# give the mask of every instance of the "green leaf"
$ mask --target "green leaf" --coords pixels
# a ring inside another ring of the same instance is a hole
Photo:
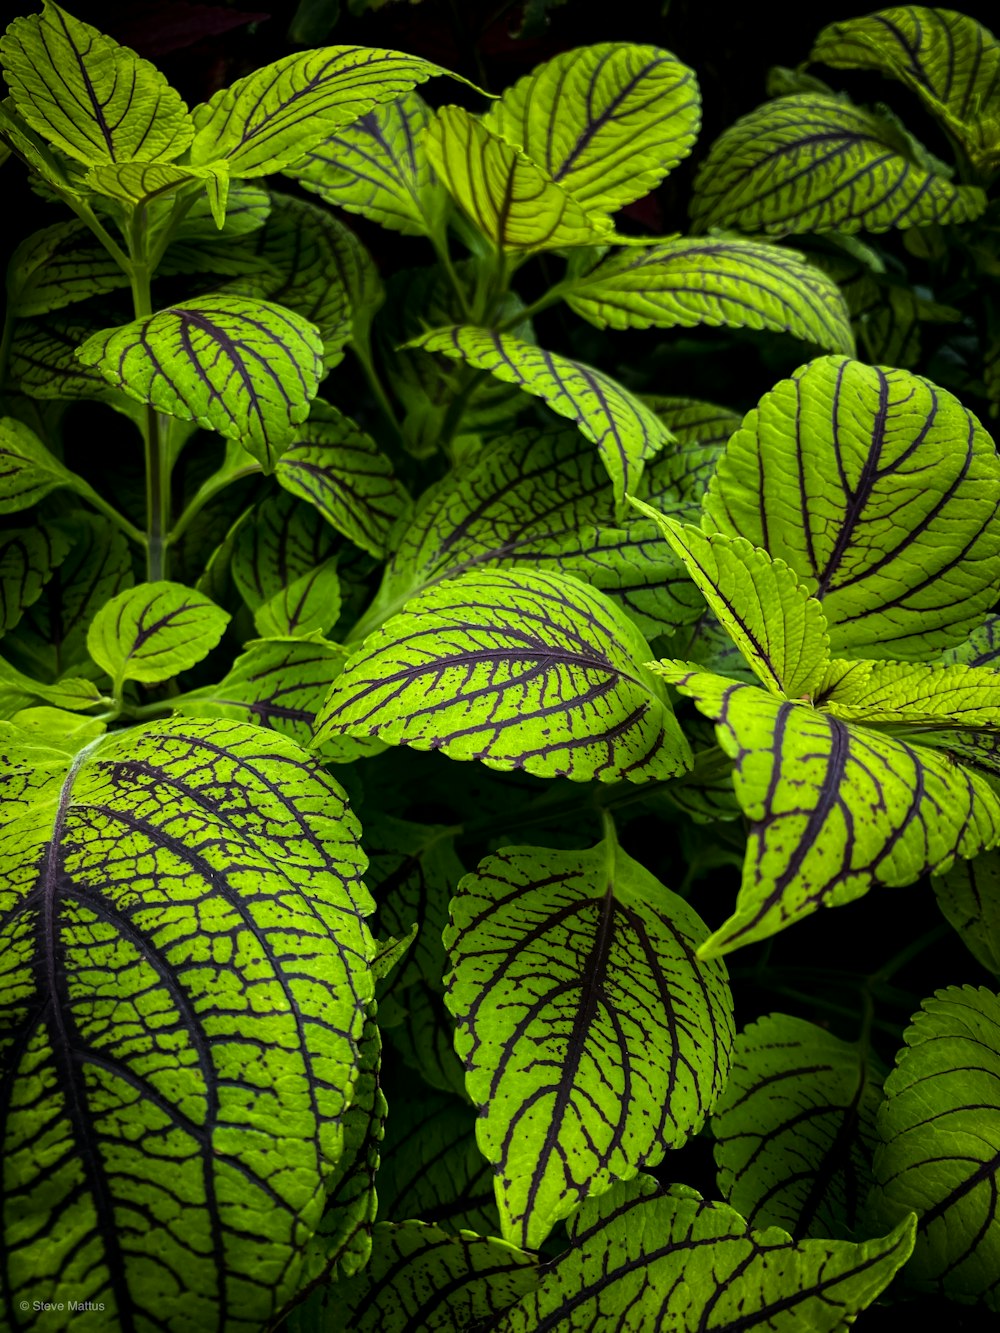
[[[391,1026],[386,1016],[385,1026],[396,1056],[411,1070],[418,1075],[423,1085],[465,1100],[464,1070],[452,1046],[452,1026],[442,998],[435,990],[424,984],[409,986],[398,998],[398,1013]],[[387,1005],[395,1003],[394,997]]]
[[[376,736],[388,743],[440,750],[454,759],[478,759],[500,770],[523,769],[540,777],[638,781],[675,775],[689,766],[690,752],[655,678],[641,664],[649,658],[649,648],[633,625],[600,593],[566,576],[489,570],[462,576],[423,593],[363,643],[335,684],[317,721],[317,741],[341,735]]]
[[[435,179],[422,137],[431,115],[418,93],[411,92],[373,109],[345,128],[315,145],[299,163],[285,172],[329,204],[361,215],[385,227],[407,234],[432,235],[440,229],[448,205],[448,194]]]
[[[810,59],[837,68],[876,70],[899,80],[917,95],[964,147],[973,163],[987,172],[1000,164],[997,136],[1000,129],[1000,46],[993,34],[970,16],[948,10],[914,6],[888,8],[878,13],[829,25],[817,37]]]
[[[88,630],[87,645],[92,658],[119,684],[126,680],[152,683],[168,680],[197,663],[217,645],[230,619],[229,615],[203,595],[180,584],[167,582],[142,583],[121,593],[106,603],[96,614]]]
[[[446,1003],[456,1019],[455,1048],[466,1069],[466,1088],[481,1112],[475,1128],[479,1147],[492,1166],[503,1237],[537,1250],[553,1227],[582,1201],[662,1160],[668,1148],[679,1147],[701,1127],[726,1083],[733,1038],[732,1001],[724,965],[699,963],[694,954],[709,932],[694,911],[609,839],[585,852],[552,852],[530,847],[508,848],[488,858],[457,887],[445,936],[452,969]]]
[[[638,501],[632,501],[639,510],[653,518],[673,550],[683,560],[689,574],[755,674],[773,694],[790,698],[810,697],[818,691],[830,662],[827,625],[821,605],[799,584],[797,575],[783,560],[772,560],[767,553],[744,539],[728,537],[721,533],[705,535],[696,527],[682,525]]]
[[[10,316],[19,318],[46,313],[84,299],[129,285],[129,277],[94,238],[86,226],[76,220],[54,224],[33,233],[20,244],[11,256],[7,276],[7,294]]]
[[[913,1220],[908,1218],[886,1236],[859,1244],[838,1240],[794,1240],[778,1228],[755,1232],[731,1207],[707,1201],[685,1185],[674,1185],[662,1194],[651,1193],[655,1182],[642,1177],[584,1205],[572,1224],[572,1247],[543,1269],[537,1289],[521,1299],[495,1326],[498,1333],[536,1333],[547,1329],[600,1328],[670,1329],[672,1333],[740,1333],[744,1330],[771,1330],[775,1333],[839,1333],[886,1288],[913,1248]]]
[[[246,178],[266,175],[297,163],[316,145],[382,103],[394,101],[422,81],[448,71],[419,57],[374,47],[332,46],[286,56],[240,79],[192,111],[196,132],[191,148],[191,161],[198,165],[226,158],[232,176]]]
[[[998,1169],[1000,1165],[1000,998],[984,988],[952,986],[923,1001],[885,1085],[885,1097],[878,1114],[879,1145],[874,1160],[876,1188],[871,1207],[876,1218],[911,1209],[919,1214],[916,1244],[904,1274],[905,1283],[918,1291],[935,1292],[964,1303],[982,1301],[990,1311],[1000,1312],[997,1274],[1000,1269],[1000,1218],[998,1214]]]
[[[653,190],[672,169],[689,155],[700,125],[700,98],[694,73],[668,52],[653,45],[607,42],[567,51],[540,65],[507,90],[484,116],[485,127],[517,146],[594,217],[614,211]]]
[[[75,19],[49,0],[43,0],[43,14],[16,18],[0,41],[0,62],[17,111],[47,142],[84,164],[169,160],[179,157],[193,140],[194,127],[184,101],[154,66],[89,25]]]
[[[96,705],[112,703],[110,699],[103,696],[93,681],[85,678],[65,677],[50,685],[35,681],[4,660],[0,658],[0,684],[4,697],[4,717],[13,716],[33,699],[41,699],[55,707],[65,710],[84,711]],[[7,701],[15,696],[13,706],[8,706]]]
[[[85,367],[76,355],[80,345],[97,332],[96,321],[77,307],[36,319],[19,319],[11,350],[9,374],[11,385],[29,397],[41,399],[89,399],[106,401],[118,410],[130,413],[134,411],[132,401],[113,387],[99,369]]]
[[[254,622],[258,632],[263,637],[276,636],[307,637],[316,632],[326,633],[339,618],[341,606],[340,585],[337,573],[337,557],[332,557],[294,580],[262,604],[255,613]]]
[[[968,222],[982,214],[987,198],[978,187],[953,184],[906,155],[898,134],[884,121],[834,96],[799,94],[775,99],[738,120],[715,141],[697,176],[691,214],[699,230],[713,225],[778,235],[806,232],[883,232],[892,228]]]
[[[107,729],[107,724],[98,718],[86,717],[62,708],[43,705],[23,708],[14,713],[11,718],[12,724],[25,734],[25,739],[40,746],[64,751],[67,755],[75,755],[78,751],[103,735]]]
[[[735,912],[702,947],[702,956],[714,956],[771,935],[821,907],[846,904],[878,884],[893,887],[914,883],[922,874],[944,872],[958,856],[969,858],[1000,841],[1000,796],[986,777],[936,750],[874,729],[847,723],[801,703],[779,701],[757,688],[700,673],[675,680],[675,686],[715,723],[718,743],[735,762],[733,777],[737,798],[751,825],[743,876]]]
[[[362,887],[358,827],[338,785],[291,743],[237,723],[175,720],[113,733],[77,756],[9,744],[3,765],[8,811],[0,857],[7,883],[0,900],[7,995],[2,1091],[7,1199],[6,1232],[0,1265],[9,1299],[94,1300],[105,1304],[103,1320],[114,1326],[191,1322],[196,1326],[260,1327],[292,1296],[302,1269],[302,1244],[321,1222],[324,1182],[343,1151],[342,1119],[354,1092],[373,944],[362,919],[373,906]]]
[[[692,327],[702,325],[763,329],[787,333],[826,350],[851,354],[855,348],[847,306],[837,284],[795,252],[774,246],[740,239],[683,237],[649,248],[614,252],[588,274],[562,282],[558,289],[573,310],[599,328]]]
[[[371,257],[351,230],[332,217],[327,220],[327,238],[335,254],[335,261],[340,284],[348,293],[352,318],[353,341],[362,346],[367,345],[372,320],[384,301],[384,291],[377,267]]]
[[[989,667],[995,671],[1000,670],[1000,615],[987,616],[980,625],[976,627],[964,642],[946,652],[941,659],[947,662],[963,662],[976,667]]]
[[[961,664],[939,664],[837,661],[831,664],[831,682],[824,691],[823,706],[837,716],[880,724],[933,722],[958,727],[1000,728],[1000,691],[997,687],[996,671]]]
[[[216,227],[220,230],[224,222],[229,182],[224,163],[201,167],[170,163],[137,161],[92,166],[84,178],[85,185],[94,192],[134,208],[141,205],[147,207],[156,200],[174,195],[188,187],[194,186],[206,188]]]
[[[881,1081],[872,1069],[867,1047],[845,1042],[809,1021],[783,1014],[772,1014],[748,1026],[736,1039],[731,1076],[712,1119],[719,1191],[752,1227],[780,1226],[797,1237],[850,1239],[857,1231],[860,1211],[871,1183],[871,1156],[875,1143],[875,1116],[880,1101]]]
[[[196,298],[123,326],[104,330],[91,336],[76,353],[84,366],[95,366],[107,380],[132,398],[153,405],[159,412],[196,423],[237,441],[270,471],[283,449],[295,437],[295,428],[306,418],[321,377],[323,345],[318,331],[300,315],[270,302],[225,295]]]
[[[0,421],[0,513],[5,514],[21,511],[34,505],[50,492],[58,487],[72,485],[75,478],[49,451],[35,433],[25,424],[11,417],[3,417]]]
[[[73,544],[71,538],[57,526],[0,530],[0,635],[5,634],[19,622],[25,610],[37,601],[54,571],[65,558]]]
[[[643,485],[637,495],[656,507],[688,522],[700,522],[702,499],[728,440],[741,423],[742,415],[724,407],[694,399],[642,395],[642,400],[662,422],[672,437],[655,458],[644,468]]]
[[[325,562],[336,552],[336,539],[318,511],[303,504],[287,494],[279,492],[264,499],[239,521],[233,544],[231,571],[238,590],[249,608],[255,612],[270,599],[281,593],[284,588]]]
[[[1000,976],[1000,854],[993,850],[970,861],[959,862],[943,875],[932,878],[932,886],[942,913],[958,933],[969,950],[981,965]]]
[[[537,1280],[537,1258],[499,1239],[465,1233],[457,1236],[420,1220],[398,1223],[378,1222],[374,1228],[372,1258],[367,1267],[349,1282],[340,1282],[331,1292],[322,1323],[308,1322],[296,1311],[289,1322],[290,1333],[384,1333],[454,1333],[458,1329],[470,1329],[501,1311],[533,1287]]]
[[[667,432],[649,408],[604,373],[582,363],[530,345],[508,334],[461,325],[424,334],[409,345],[446,355],[483,370],[544,400],[553,411],[575,422],[583,434],[595,443],[611,478],[616,500],[620,502],[626,491],[635,491],[645,463],[666,442]]]
[[[380,559],[385,556],[391,527],[409,510],[410,500],[391,463],[371,438],[352,421],[326,402],[314,401],[308,421],[298,430],[292,443],[286,448],[274,471],[277,482],[288,492],[311,504],[331,525],[358,546]]]
[[[831,356],[813,361],[767,393],[730,441],[705,500],[705,526],[745,538],[790,565],[821,604],[829,624],[832,652],[843,657],[927,658],[963,639],[993,605],[1000,574],[1000,464],[993,441],[975,418],[953,396],[909,372],[871,367]]]
[[[440,108],[426,129],[423,145],[436,174],[479,231],[501,250],[532,250],[600,244],[611,236],[610,224],[587,213],[579,202],[516,145],[458,106]]]

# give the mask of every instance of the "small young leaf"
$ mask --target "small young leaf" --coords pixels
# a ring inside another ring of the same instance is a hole
[[[231,571],[235,584],[248,607],[254,612],[293,582],[327,561],[335,552],[337,544],[335,536],[318,511],[303,504],[286,493],[280,492],[267,497],[237,523],[233,542]]]
[[[89,338],[76,354],[84,366],[95,366],[106,379],[134,399],[238,441],[270,471],[284,447],[294,438],[295,429],[307,416],[321,377],[323,345],[318,331],[302,317],[281,306],[244,297],[211,296],[196,298],[120,327],[103,330]]]
[[[878,1114],[878,1131],[882,1142],[875,1152],[872,1212],[878,1218],[912,1209],[919,1215],[916,1245],[904,1274],[905,1283],[919,1291],[936,1292],[966,1304],[981,1300],[991,1311],[1000,1312],[997,1274],[1000,1269],[1000,1214],[998,1210],[998,1175],[1000,1158],[1000,998],[984,988],[952,986],[923,1001],[885,1085],[885,1097]]]
[[[990,851],[971,860],[958,862],[943,875],[933,877],[931,882],[942,914],[955,929],[978,962],[988,970],[1000,976],[1000,852]]]
[[[779,235],[800,232],[883,232],[892,228],[967,222],[981,215],[987,198],[979,187],[956,184],[927,170],[902,152],[898,134],[873,115],[831,95],[801,94],[777,98],[740,119],[715,141],[696,178],[691,217],[700,231],[714,225]]]
[[[88,631],[87,645],[92,658],[118,683],[127,680],[151,683],[167,680],[198,662],[216,646],[229,622],[230,616],[201,594],[180,584],[165,582],[139,584],[108,601],[95,616]]]
[[[650,192],[690,152],[700,125],[700,98],[694,73],[668,52],[654,46],[620,42],[607,42],[567,51],[542,64],[505,91],[484,116],[485,127],[518,146],[593,217],[612,212]]]
[[[262,637],[307,637],[316,632],[325,633],[335,624],[340,615],[341,599],[336,557],[332,557],[294,580],[259,606],[254,615],[255,628]]]
[[[637,781],[674,775],[690,766],[690,751],[656,680],[642,665],[650,651],[638,631],[602,594],[566,576],[488,570],[462,576],[422,593],[355,652],[331,691],[317,721],[318,742],[340,735],[376,736],[390,744],[406,744],[422,750],[438,749],[455,759],[478,759],[500,770],[522,769],[541,777]]]
[[[51,525],[47,527],[0,530],[0,635],[5,634],[19,622],[25,610],[38,599],[57,566],[64,560],[72,545],[70,537],[62,530]]]
[[[587,852],[551,852],[529,847],[508,848],[484,860],[457,888],[445,937],[452,968],[446,1002],[456,1019],[455,1047],[466,1068],[466,1088],[481,1112],[475,1128],[480,1149],[493,1167],[503,1237],[537,1250],[553,1227],[582,1200],[658,1161],[700,1128],[726,1083],[733,1037],[732,1000],[724,966],[697,962],[694,952],[709,932],[692,909],[608,840]]]
[[[195,167],[173,163],[136,161],[92,166],[84,178],[85,185],[98,194],[134,207],[141,205],[148,207],[156,200],[173,195],[187,187],[200,187],[208,190],[213,213],[217,229],[224,224],[228,179],[224,163],[203,167]]]
[[[10,416],[0,419],[0,514],[16,512],[34,505],[51,491],[59,487],[72,485],[75,478],[49,451],[35,433],[26,425]]]

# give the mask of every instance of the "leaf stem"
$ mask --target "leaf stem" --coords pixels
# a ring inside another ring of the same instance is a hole
[[[248,476],[262,473],[262,466],[247,455],[247,466],[238,470],[227,470],[224,466],[207,478],[182,512],[170,531],[169,538],[171,544],[176,543],[197,515],[214,497],[231,484]]]
[[[465,291],[452,261],[447,241],[447,233],[446,228],[443,224],[430,233],[430,239],[440,264],[450,283],[458,300],[463,319],[467,322],[472,321],[471,308]]]
[[[405,447],[405,437],[403,429],[375,367],[367,340],[362,344],[356,340],[351,344],[352,350],[362,369],[366,380],[384,419],[394,435],[396,443]]]
[[[88,484],[84,482],[76,487],[78,494],[95,509],[109,519],[124,535],[137,544],[146,547],[146,534],[133,524],[115,507]]]

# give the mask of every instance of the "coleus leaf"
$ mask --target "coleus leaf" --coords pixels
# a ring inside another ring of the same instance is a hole
[[[451,1043],[451,1023],[441,995],[434,989],[424,984],[415,984],[388,1001],[384,1027],[393,1047],[395,1056],[417,1075],[425,1086],[465,1100],[464,1071]],[[395,1004],[397,1012],[391,1023],[388,1014],[388,1004]]]
[[[419,57],[384,49],[350,46],[334,46],[288,55],[235,82],[192,110],[196,132],[191,148],[191,163],[200,164],[226,159],[232,177],[256,177],[276,172],[299,161],[313,146],[382,103],[393,101],[427,78],[449,72]]]
[[[991,1311],[1000,1312],[1000,1218],[998,1214],[998,1171],[1000,1167],[1000,1103],[996,1091],[1000,1078],[1000,999],[985,988],[952,986],[924,1001],[905,1037],[895,1068],[885,1082],[885,1096],[878,1113],[878,1131],[881,1141],[874,1158],[875,1189],[870,1208],[875,1219],[913,1209],[919,1216],[916,1244],[903,1281],[918,1291],[937,1292],[964,1303],[982,1301]]]
[[[1000,615],[987,616],[980,625],[976,627],[964,642],[949,650],[943,655],[942,660],[948,662],[963,662],[976,667],[989,667],[994,670],[1000,670]]]
[[[875,1116],[880,1101],[881,1081],[873,1070],[867,1045],[847,1043],[809,1021],[783,1014],[772,1014],[746,1027],[736,1038],[732,1072],[712,1119],[719,1189],[726,1201],[754,1227],[779,1226],[796,1236],[851,1238],[857,1231],[859,1216],[871,1183],[871,1155],[875,1145]]]
[[[431,115],[419,94],[413,91],[368,112],[350,125],[316,144],[303,159],[285,172],[328,204],[365,216],[380,225],[406,234],[429,235],[440,229],[448,205],[448,194],[435,179],[422,137]]]
[[[140,584],[121,593],[106,603],[93,618],[87,634],[88,650],[95,661],[119,684],[126,680],[153,683],[169,679],[197,663],[217,645],[230,619],[229,615],[202,594],[181,584],[162,581]]]
[[[827,350],[851,354],[855,346],[847,307],[837,284],[795,252],[758,242],[724,238],[685,237],[647,248],[614,252],[589,272],[559,284],[558,290],[572,310],[600,328],[694,327],[701,324],[785,332]]]
[[[369,338],[372,319],[384,302],[385,294],[377,267],[365,248],[349,228],[339,223],[338,219],[331,217],[327,223],[327,237],[334,252],[339,281],[349,296],[352,319],[353,341],[364,346]]]
[[[92,680],[82,677],[64,677],[53,684],[46,684],[35,680],[21,672],[5,660],[0,659],[0,695],[4,719],[11,717],[34,699],[40,699],[53,706],[65,710],[85,711],[96,705],[112,703],[110,699],[104,697]]]
[[[895,663],[862,661],[838,662],[831,663],[829,682],[823,688],[823,706],[836,716],[875,723],[935,723],[939,726],[1000,728],[1000,694],[996,671],[960,664]]]
[[[521,149],[460,107],[449,106],[439,109],[426,128],[423,146],[438,178],[481,233],[502,250],[533,250],[600,244],[611,236],[610,224],[587,213],[577,200],[558,184]]]
[[[294,437],[296,427],[306,418],[321,377],[323,344],[317,329],[301,316],[279,305],[243,297],[219,295],[194,299],[124,325],[94,334],[76,352],[82,365],[96,367],[105,379],[136,400],[149,403],[162,413],[195,422],[239,442],[270,472],[283,449]]]
[[[777,98],[740,119],[715,141],[696,178],[691,214],[697,229],[720,226],[779,235],[800,232],[882,232],[894,228],[966,222],[980,216],[986,205],[986,196],[979,187],[954,184],[905,155],[898,135],[882,120],[834,96],[807,93]]]
[[[988,970],[1000,976],[1000,854],[993,850],[971,860],[959,862],[943,875],[932,877],[932,885],[942,914],[955,929],[978,962]]]
[[[78,21],[49,0],[43,0],[43,13],[15,19],[0,42],[0,62],[17,111],[31,127],[56,148],[84,164],[171,160],[180,156],[193,140],[194,126],[184,101],[154,66],[89,25]]]
[[[690,751],[655,677],[643,668],[650,651],[638,631],[601,593],[563,575],[491,570],[465,575],[424,592],[368,639],[352,657],[332,689],[317,722],[318,742],[338,735],[377,736],[388,743],[440,750],[454,759],[478,759],[501,770],[523,769],[540,777],[637,781],[676,774],[690,765]]]
[[[728,440],[741,423],[742,415],[730,409],[699,400],[642,394],[642,400],[664,424],[672,437],[644,470],[643,481],[638,497],[647,500],[656,507],[687,522],[700,522],[702,499]]]
[[[47,448],[32,429],[13,417],[3,417],[0,421],[0,513],[5,514],[23,510],[37,503],[51,491],[59,487],[72,485],[76,479]]]
[[[12,385],[29,397],[43,399],[88,399],[105,401],[118,410],[130,413],[134,410],[132,401],[122,391],[115,389],[99,369],[85,366],[76,355],[80,345],[100,330],[91,312],[75,307],[39,318],[20,319],[11,351],[9,372]]]
[[[1000,42],[972,17],[952,11],[921,6],[902,6],[832,24],[821,31],[809,59],[837,68],[875,70],[895,78],[919,96],[929,110],[940,119],[967,152],[973,164],[988,171],[998,164],[997,134],[1000,129]]]
[[[335,553],[337,543],[333,533],[318,511],[300,502],[287,493],[280,492],[267,497],[237,522],[232,550],[231,571],[236,586],[248,607],[255,612],[265,603],[299,578],[308,574]]]
[[[811,362],[768,393],[731,439],[705,498],[705,527],[745,537],[792,567],[824,608],[833,652],[842,657],[923,658],[961,641],[993,605],[1000,576],[1000,465],[994,443],[975,417],[950,394],[906,371],[881,369],[826,356]]]
[[[156,201],[191,187],[207,190],[217,230],[224,225],[229,182],[224,162],[201,168],[174,163],[136,161],[92,166],[83,179],[87,187],[97,193],[135,208],[140,205],[148,207]]]
[[[3,769],[8,810],[0,856],[6,883],[0,898],[6,995],[0,1086],[8,1213],[0,1262],[9,1300],[27,1297],[43,1282],[52,1297],[103,1302],[107,1318],[122,1325],[190,1320],[233,1327],[266,1323],[294,1292],[303,1266],[302,1243],[321,1221],[324,1181],[343,1151],[343,1121],[356,1081],[364,1007],[371,996],[371,938],[362,922],[372,905],[362,886],[358,826],[337,784],[290,742],[238,723],[179,719],[113,733],[76,756],[8,743]]]
[[[299,577],[273,595],[258,607],[254,616],[255,627],[262,637],[277,636],[308,637],[315,633],[325,634],[339,618],[341,606],[340,585],[337,573],[337,557],[332,557]]]
[[[645,463],[667,440],[667,431],[653,413],[641,402],[604,373],[582,363],[530,345],[509,334],[465,326],[456,326],[427,333],[410,344],[430,352],[439,352],[483,370],[540,398],[555,412],[574,421],[584,435],[595,443],[611,478],[616,500],[620,501],[626,491],[635,491]]]
[[[61,750],[72,756],[107,732],[107,723],[96,717],[88,717],[61,708],[45,705],[21,708],[12,714],[10,721],[22,733],[25,740],[45,748]]]
[[[47,313],[97,294],[102,294],[129,285],[128,275],[96,240],[84,224],[74,220],[53,225],[34,232],[21,243],[11,256],[7,276],[7,296],[11,315],[20,318]]]
[[[668,1148],[681,1146],[702,1124],[725,1085],[733,1038],[732,999],[724,966],[699,962],[694,953],[709,933],[694,911],[616,845],[612,837],[587,852],[554,852],[532,847],[508,848],[486,859],[458,885],[444,938],[452,967],[446,1001],[456,1020],[455,1047],[465,1066],[467,1091],[480,1110],[475,1137],[492,1168],[503,1237],[531,1249],[538,1249],[554,1225],[583,1200],[661,1160]]]
[[[700,125],[700,98],[694,73],[668,52],[652,45],[607,42],[567,51],[542,64],[505,91],[484,116],[485,127],[518,146],[593,217],[612,212],[650,192],[691,150]]]
[[[886,1288],[913,1248],[913,1217],[906,1219],[887,1235],[858,1244],[829,1239],[795,1241],[781,1229],[754,1230],[728,1205],[707,1201],[686,1185],[674,1185],[661,1194],[650,1177],[640,1177],[584,1204],[570,1225],[571,1247],[541,1270],[538,1285],[494,1324],[498,1333],[536,1333],[540,1330],[610,1326],[635,1311],[643,1320],[634,1327],[671,1329],[671,1333],[745,1333],[764,1329],[779,1333],[839,1333]]]
[[[72,539],[60,528],[50,525],[31,528],[0,530],[0,635],[5,634],[19,622],[25,610],[38,599],[57,566],[64,560],[72,545]]]

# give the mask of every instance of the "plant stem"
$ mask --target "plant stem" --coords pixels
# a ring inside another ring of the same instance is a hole
[[[449,281],[455,293],[464,320],[469,321],[471,317],[471,310],[465,290],[462,285],[452,261],[447,241],[447,234],[444,225],[434,230],[430,238],[439,262]]]
[[[91,506],[106,517],[127,537],[134,542],[144,547],[146,543],[146,535],[94,489],[86,484],[85,489],[81,486],[79,493]]]
[[[405,446],[405,438],[403,430],[383,384],[374,365],[369,345],[355,341],[352,345],[353,352],[360,365],[377,404],[387,424],[393,433],[397,443]]]
[[[537,314],[558,302],[562,297],[561,283],[547,292],[541,297],[507,319],[496,325],[494,331],[502,333],[518,326],[531,319]]]

